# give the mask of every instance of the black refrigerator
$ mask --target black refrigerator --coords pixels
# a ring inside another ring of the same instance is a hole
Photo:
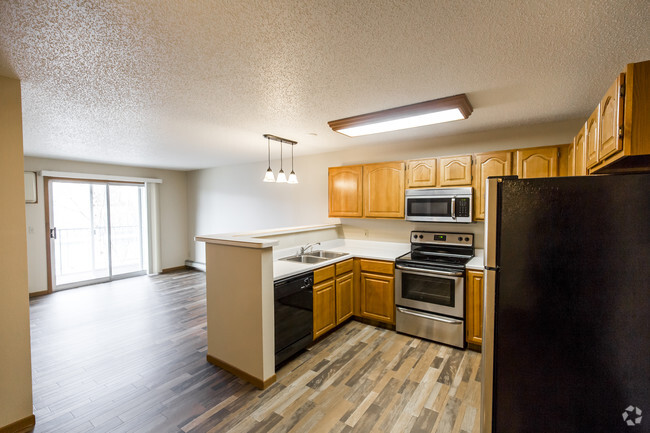
[[[545,179],[489,178],[487,182],[483,336],[481,433],[540,432],[650,432],[650,174],[621,175],[549,178]]]

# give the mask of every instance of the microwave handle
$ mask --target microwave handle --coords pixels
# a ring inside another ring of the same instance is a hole
[[[455,206],[456,199],[457,198],[453,197],[451,199],[451,218],[456,219],[456,215]]]

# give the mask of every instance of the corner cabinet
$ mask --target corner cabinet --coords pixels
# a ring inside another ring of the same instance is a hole
[[[390,162],[386,163],[370,164],[363,166],[363,217],[386,218],[404,218],[404,162]]]
[[[478,345],[482,345],[482,322],[483,300],[483,272],[470,270],[466,270],[466,341],[471,344]]]
[[[394,263],[390,262],[364,259],[359,259],[360,276],[359,281],[359,315],[364,318],[370,319],[394,325],[395,321],[394,280]]]
[[[328,168],[328,217],[359,218],[404,218],[404,203],[405,165],[403,161],[350,166],[332,167]]]
[[[474,220],[484,220],[485,216],[485,182],[489,176],[506,176],[512,174],[512,152],[507,151],[499,152],[480,153],[475,155],[475,174],[473,179],[474,195]]]
[[[585,127],[584,124],[579,132],[574,138],[573,143],[569,145],[568,158],[568,176],[582,176],[587,175],[585,145]]]
[[[437,162],[437,158],[427,158],[429,159],[408,160],[406,163],[406,188],[411,188],[434,187],[437,185],[437,173],[436,168]]]
[[[355,166],[331,167],[328,170],[328,201],[329,217],[363,217],[363,166],[357,165]]]

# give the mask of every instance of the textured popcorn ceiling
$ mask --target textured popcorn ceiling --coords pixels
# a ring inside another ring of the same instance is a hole
[[[509,1],[345,0],[292,1],[266,0],[198,1],[160,0],[86,1],[0,0],[0,74],[22,79],[23,99],[24,147],[26,155],[184,169],[200,168],[266,159],[265,132],[298,141],[297,155],[466,132],[586,117],[626,63],[650,59],[650,4],[649,0]],[[476,110],[468,120],[352,139],[330,131],[326,122],[330,120],[465,92]]]

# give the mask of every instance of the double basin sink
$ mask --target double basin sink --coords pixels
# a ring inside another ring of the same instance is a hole
[[[302,263],[312,264],[319,263],[329,260],[341,257],[350,254],[331,251],[326,251],[322,250],[320,251],[315,251],[298,255],[282,258],[280,260]]]

